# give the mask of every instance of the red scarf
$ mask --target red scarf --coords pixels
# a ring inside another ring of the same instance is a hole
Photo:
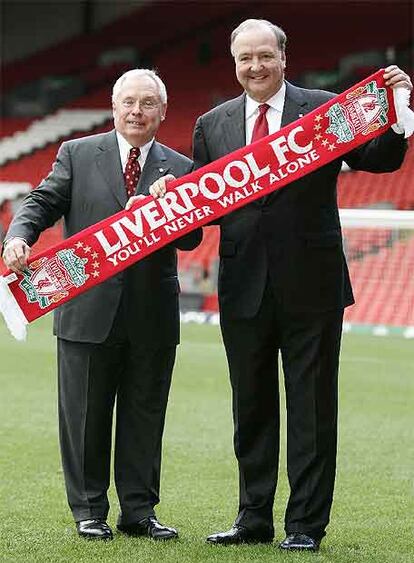
[[[0,279],[0,308],[12,333],[19,339],[24,337],[24,325],[117,273],[181,236],[274,191],[306,175],[384,132],[397,121],[394,99],[391,89],[385,86],[383,78],[384,70],[380,70],[363,81],[277,132],[238,150],[168,184],[168,191],[164,198],[156,200],[149,196],[141,200],[128,211],[122,211],[80,232],[30,259],[27,269],[21,276],[8,272]]]

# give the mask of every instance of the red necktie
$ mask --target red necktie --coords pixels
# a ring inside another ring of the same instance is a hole
[[[251,142],[261,139],[269,134],[268,122],[267,121],[266,114],[270,106],[265,103],[260,105],[259,106],[259,114],[256,119],[253,130]],[[267,195],[269,196],[265,196],[259,200],[258,200],[262,205],[266,204],[271,194]]]
[[[125,170],[124,175],[125,182],[127,194],[128,198],[134,195],[141,172],[141,169],[138,160],[140,153],[140,148],[131,148]]]
[[[269,135],[269,131],[267,119],[266,114],[270,106],[267,104],[260,104],[259,107],[259,114],[255,122],[253,130],[251,142],[253,142],[266,136]]]

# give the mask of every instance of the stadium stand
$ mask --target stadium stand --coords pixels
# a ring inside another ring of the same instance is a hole
[[[228,52],[228,33],[243,18],[261,16],[279,22],[288,34],[288,78],[299,84],[338,91],[354,83],[390,60],[397,60],[399,52],[404,55],[412,37],[411,25],[407,18],[403,18],[391,3],[382,3],[373,10],[372,3],[359,3],[357,19],[348,3],[325,3],[316,15],[314,3],[302,3],[299,21],[292,4],[260,2],[218,3],[199,3],[196,11],[181,3],[163,3],[162,9],[151,4],[89,35],[79,36],[5,67],[3,71],[5,90],[8,94],[19,88],[48,76],[73,75],[83,83],[82,94],[68,100],[55,112],[35,121],[32,117],[8,117],[3,120],[0,146],[2,167],[0,182],[22,182],[36,186],[49,171],[60,143],[67,138],[108,130],[111,126],[109,106],[112,82],[125,70],[134,66],[156,66],[167,85],[169,93],[168,118],[160,131],[159,140],[186,154],[191,154],[191,133],[196,117],[224,99],[238,94],[239,89]],[[412,297],[401,304],[402,291],[391,289],[387,265],[412,257],[414,248],[412,239],[394,240],[391,232],[383,231],[361,242],[357,231],[343,233],[358,305],[347,310],[346,321],[414,325]],[[340,207],[382,206],[398,209],[414,209],[414,148],[412,143],[402,170],[390,175],[372,175],[361,172],[343,172],[339,180],[338,199]],[[204,293],[203,309],[217,311],[217,299],[214,279],[217,267],[218,227],[207,227],[205,231],[203,244],[191,253],[179,253],[179,267],[184,280],[183,288]],[[61,227],[57,225],[43,234],[34,251],[58,241],[61,236]],[[5,202],[0,209],[0,223],[5,231],[11,216],[11,206]],[[373,266],[381,273],[381,278],[368,280]],[[408,274],[402,272],[396,287],[409,282]],[[352,53],[350,53],[349,32],[352,28]],[[332,21],[341,21],[341,27],[332,26]],[[140,25],[140,34],[136,33],[137,17]],[[162,34],[153,34],[154,29],[162,30]],[[408,268],[412,281],[414,272]],[[366,26],[368,20],[375,24]]]
[[[188,5],[177,2],[163,4],[162,9],[151,4],[137,9],[136,14],[130,14],[97,31],[72,38],[24,59],[5,66],[3,71],[4,83],[4,91],[7,92],[20,85],[37,80],[47,75],[67,75],[83,73],[90,76],[99,75],[97,68],[99,61],[105,66],[105,58],[102,59],[102,54],[109,50],[113,51],[116,47],[134,46],[138,43],[135,64],[147,56],[145,52],[151,50],[151,53],[169,46],[169,42],[175,42],[189,34],[196,34],[208,24],[219,21],[234,14],[234,5],[225,2],[219,3],[200,3],[195,10],[188,9]],[[139,22],[139,33],[137,33],[137,22]],[[163,32],[154,33],[155,29]],[[108,78],[104,71],[103,78]],[[111,72],[110,81],[113,77]]]
[[[400,240],[389,246],[382,247],[376,254],[369,254],[360,260],[353,260],[349,262],[351,278],[353,282],[354,292],[357,305],[346,309],[345,316],[345,321],[354,323],[399,326],[414,326],[414,236],[413,234],[406,240]]]
[[[355,171],[346,172],[341,174],[338,185],[338,199],[339,207],[345,208],[378,206],[380,204],[384,207],[388,207],[398,209],[414,209],[414,145],[411,140],[409,147],[408,153],[402,167],[397,171],[391,174],[370,174],[365,172]]]
[[[111,116],[111,110],[91,109],[62,109],[52,115],[47,116],[43,118],[34,120],[27,128],[22,131],[18,131],[10,136],[0,140],[0,166],[10,160],[18,159],[23,155],[28,154],[51,143],[67,137],[77,132],[89,132],[97,126],[108,121]]]
[[[25,130],[34,119],[30,117],[3,117],[1,121],[0,135],[0,139],[11,136],[17,132]]]

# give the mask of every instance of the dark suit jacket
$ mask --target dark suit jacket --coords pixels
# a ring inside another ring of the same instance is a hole
[[[336,183],[343,159],[338,159],[269,196],[264,204],[258,200],[222,218],[220,222],[221,228],[219,282],[219,300],[222,317],[236,318],[251,317],[258,311],[268,275],[271,281],[278,299],[287,311],[314,312],[344,307],[353,303],[353,296],[347,267],[342,247],[342,238],[337,203]],[[213,109],[198,119],[194,131],[194,165],[198,168],[245,145],[245,94]],[[390,131],[342,157],[352,168],[374,172],[389,172],[397,169],[402,164],[406,146],[403,136]],[[282,127],[310,112],[334,96],[329,92],[302,89],[287,83],[285,103],[282,118]]]
[[[128,315],[128,328],[133,339],[144,345],[175,345],[179,339],[179,326],[177,262],[175,246],[182,249],[191,249],[197,246],[202,238],[200,229],[161,249],[134,265],[59,307],[55,310],[54,333],[61,338],[74,341],[98,343],[105,340],[111,328],[122,294],[126,300]],[[23,237],[30,246],[37,240],[41,232],[63,216],[65,236],[70,236],[91,225],[123,209],[127,199],[115,130],[110,132],[65,142],[61,145],[51,173],[41,184],[26,197],[11,223],[6,239],[16,236]],[[155,141],[150,150],[137,187],[137,193],[148,194],[149,186],[161,176],[171,173],[180,178],[192,170],[192,160]]]

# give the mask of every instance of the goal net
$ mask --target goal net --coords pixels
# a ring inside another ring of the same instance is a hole
[[[414,211],[404,211],[372,209],[341,209],[340,213],[345,250],[355,297],[356,304],[346,309],[344,330],[348,331],[356,328],[369,330],[378,334],[387,334],[401,331],[406,337],[414,337]]]

